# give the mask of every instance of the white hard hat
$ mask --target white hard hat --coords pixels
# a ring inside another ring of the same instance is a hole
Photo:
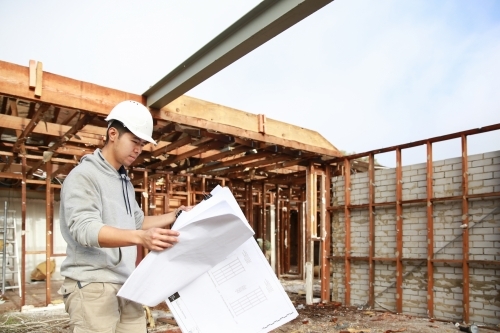
[[[143,105],[135,101],[127,100],[116,105],[111,111],[105,120],[109,122],[113,120],[119,121],[136,136],[141,139],[147,141],[156,145],[156,142],[152,139],[153,125],[153,120],[150,111]]]

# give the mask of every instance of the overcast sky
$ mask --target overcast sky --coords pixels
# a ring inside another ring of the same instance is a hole
[[[500,123],[500,1],[435,0],[336,0],[226,68],[186,94],[209,101],[304,127],[318,132],[339,149],[358,153],[484,126]],[[141,94],[256,5],[260,2],[253,0],[59,1],[0,0],[0,59],[26,66],[31,58],[43,62],[45,71],[126,91]],[[500,150],[500,131],[469,137],[469,154]],[[450,143],[434,145],[434,160],[460,156],[460,145],[458,139]],[[403,151],[403,165],[426,161],[423,147]],[[376,155],[380,163],[394,167],[395,154]]]

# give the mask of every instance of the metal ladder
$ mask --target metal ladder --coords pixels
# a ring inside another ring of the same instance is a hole
[[[7,201],[5,201],[4,210],[0,228],[0,239],[1,247],[0,245],[1,275],[1,295],[4,295],[6,290],[13,289],[18,289],[20,298],[22,293],[21,286],[21,279],[19,265],[19,258],[17,242],[17,229],[15,217],[15,210],[7,210]],[[15,280],[17,276],[17,284]]]

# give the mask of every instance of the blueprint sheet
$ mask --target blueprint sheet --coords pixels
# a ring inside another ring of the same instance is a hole
[[[117,295],[148,306],[155,306],[164,301],[171,295],[179,290],[222,261],[236,249],[254,234],[234,197],[228,188],[218,186],[211,193],[212,197],[199,203],[188,212],[182,212],[171,229],[179,231],[178,243],[173,247],[160,252],[150,252],[141,262],[119,291]]]
[[[246,332],[253,333],[270,331],[297,317],[297,312],[253,237],[239,247],[223,261],[189,284],[169,296],[167,303],[183,333],[192,332],[202,333],[221,332]]]

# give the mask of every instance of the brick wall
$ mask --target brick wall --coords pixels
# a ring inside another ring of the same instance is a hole
[[[427,316],[427,211],[425,203],[403,204],[403,309],[404,313]],[[500,213],[490,214],[500,203],[500,198],[469,199],[469,260],[500,261]],[[490,325],[500,324],[500,268],[498,264],[472,262],[469,267],[470,279],[470,321]],[[462,201],[436,201],[433,206],[434,234],[434,258],[462,260],[463,237]],[[463,293],[462,289],[463,275],[461,263],[435,262],[434,267],[434,317],[447,320],[461,320],[463,309]],[[352,174],[349,188],[352,205],[368,204],[369,200],[368,191],[370,185],[374,187],[375,203],[387,203],[396,201],[396,176],[395,169],[376,170],[373,184],[368,184],[368,173]],[[468,156],[469,194],[500,192],[500,151]],[[375,207],[375,258],[394,258],[396,254],[396,206]],[[462,172],[461,157],[433,162],[433,198],[439,198],[462,195]],[[392,261],[375,261],[375,308],[395,311],[396,306],[396,264]],[[351,209],[351,257],[367,257],[369,253],[369,226],[368,208]],[[402,167],[403,200],[425,199],[427,195],[426,163]],[[368,261],[352,260],[351,265],[351,305],[365,305],[368,299]],[[345,256],[345,222],[344,209],[332,213],[332,252],[334,256]],[[332,299],[345,302],[345,262],[337,259],[333,264],[332,285]],[[343,177],[332,177],[332,207],[345,205],[345,186]],[[418,261],[407,259],[423,259]]]

